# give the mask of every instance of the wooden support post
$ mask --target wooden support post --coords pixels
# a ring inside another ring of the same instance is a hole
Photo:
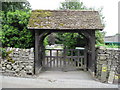
[[[95,31],[94,30],[90,32],[89,32],[91,36],[90,40],[90,44],[91,54],[91,60],[90,63],[91,61],[90,66],[90,70],[94,78],[95,72],[96,63],[95,56]]]
[[[35,68],[34,72],[36,75],[39,74],[42,68],[42,61],[43,61],[45,57],[44,58],[45,50],[44,52],[45,49],[44,48],[43,41],[45,37],[49,34],[51,33],[47,33],[43,31],[42,32],[37,30],[35,30],[35,61],[34,68]]]
[[[35,59],[34,64],[34,72],[35,74],[39,74],[40,69],[41,67],[39,57],[39,34],[37,30],[35,32],[35,57],[34,61]]]
[[[84,58],[84,71],[87,71],[89,67],[90,61],[90,56],[88,55],[88,51],[90,44],[89,46],[91,36],[90,35],[86,30],[82,31],[79,31],[79,35],[82,35],[85,39],[85,45]]]

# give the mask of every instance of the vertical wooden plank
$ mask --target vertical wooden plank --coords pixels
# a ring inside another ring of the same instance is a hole
[[[58,50],[58,52],[60,55],[58,59],[57,58],[58,66],[58,67],[62,67],[62,51]]]
[[[52,58],[52,49],[50,49],[50,58],[49,63],[50,61],[50,68],[52,66],[52,62],[51,64]]]
[[[48,68],[49,66],[49,58],[47,56],[47,59],[46,64]]]
[[[63,64],[65,68],[66,65],[65,54],[65,48],[63,51]]]
[[[79,62],[80,64],[80,50],[78,48],[78,58],[77,63],[77,67],[80,67]]]
[[[61,66],[59,65],[60,59],[58,62],[58,51],[57,49],[57,53],[56,62],[56,67],[57,67]]]
[[[73,58],[73,50],[71,48],[71,61],[72,59],[71,64],[73,67],[73,61],[74,63]]]
[[[67,61],[68,59],[68,65],[70,65],[70,58],[68,56]]]
[[[87,52],[85,48],[84,53],[84,71],[87,71]]]
[[[55,64],[56,57],[54,57],[53,60],[53,67],[55,67],[55,66],[56,62]]]
[[[58,60],[59,62],[59,66],[57,67],[62,67],[62,60],[60,56]]]
[[[85,59],[81,58],[81,68],[84,68],[83,63],[84,61],[83,60]]]
[[[80,57],[78,57],[77,64],[78,69],[80,67],[79,62],[80,64]]]
[[[49,50],[46,50],[47,54],[46,55],[45,65],[49,66],[48,65],[48,60]]]

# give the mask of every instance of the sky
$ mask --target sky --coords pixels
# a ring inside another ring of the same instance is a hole
[[[85,6],[89,8],[91,8],[91,7],[96,9],[96,10],[100,8],[103,8],[102,13],[102,15],[106,18],[104,19],[105,23],[105,27],[103,31],[107,32],[106,33],[106,36],[111,36],[116,34],[117,32],[118,34],[118,3],[120,0],[79,0],[82,1]],[[59,8],[61,2],[63,2],[66,0],[28,0],[30,3],[33,10],[37,9],[50,10],[55,10]]]

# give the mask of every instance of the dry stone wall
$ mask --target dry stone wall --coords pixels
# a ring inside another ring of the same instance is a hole
[[[33,48],[29,49],[10,48],[9,47],[5,50],[9,51],[13,50],[13,51],[9,56],[15,61],[13,62],[9,62],[5,59],[3,60],[0,56],[0,68],[3,75],[20,76],[27,77],[25,76],[30,76],[34,75],[34,50]],[[96,67],[96,78],[98,78],[101,82],[114,83],[118,83],[118,79],[120,78],[119,74],[120,76],[120,60],[119,62],[120,54],[120,50],[114,49],[108,49],[101,47],[96,49],[96,58],[97,62]]]
[[[2,72],[3,75],[7,75],[18,76],[27,76],[35,74],[33,73],[34,67],[34,52],[33,48],[29,49],[25,49],[13,48],[8,47],[6,50],[7,51],[11,51],[13,52],[8,55],[12,58],[12,59],[14,62],[9,61],[6,59],[3,60],[1,57],[1,63],[0,68],[2,68],[1,72]]]
[[[96,76],[101,82],[114,83],[118,83],[118,81],[120,77],[119,74],[120,76],[120,69],[119,71],[120,65],[120,60],[119,62],[120,54],[120,49],[108,49],[103,47],[99,47],[101,48],[96,49],[96,57],[97,61],[96,70]]]

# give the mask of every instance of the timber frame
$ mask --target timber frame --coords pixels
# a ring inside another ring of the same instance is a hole
[[[48,10],[35,10],[37,11],[32,11],[32,14],[29,21],[28,28],[30,30],[34,32],[35,40],[35,51],[34,72],[35,74],[39,74],[42,68],[42,62],[45,58],[44,59],[45,53],[45,48],[43,44],[44,38],[51,33],[63,32],[66,33],[66,32],[71,33],[78,33],[83,36],[85,37],[86,41],[85,49],[87,54],[86,53],[87,65],[87,69],[93,74],[91,75],[95,75],[96,64],[95,55],[95,31],[97,30],[101,30],[103,29],[103,25],[101,23],[100,17],[97,11],[70,11]],[[79,17],[81,19],[77,20],[77,19],[79,19],[75,17]],[[54,19],[55,22],[54,23],[52,19]],[[71,18],[71,14],[72,16],[74,18]],[[71,20],[74,22],[71,22]],[[64,20],[66,21],[65,23]],[[43,14],[45,15],[42,15]],[[39,20],[40,19],[42,20]],[[66,22],[69,22],[69,23]]]
[[[43,44],[44,38],[51,33],[63,32],[67,33],[65,32],[72,33],[78,33],[86,38],[86,44],[85,48],[87,55],[86,57],[88,62],[87,64],[87,68],[90,72],[94,73],[95,71],[96,66],[95,63],[96,65],[95,54],[95,30],[72,30],[74,31],[68,30],[40,30],[36,29],[36,31],[34,28],[35,40],[35,57],[34,61],[35,59],[34,63],[35,61],[34,66],[35,66],[34,71],[35,74],[39,74],[42,68],[42,62],[44,59],[44,54],[45,54],[44,50],[45,48]]]

